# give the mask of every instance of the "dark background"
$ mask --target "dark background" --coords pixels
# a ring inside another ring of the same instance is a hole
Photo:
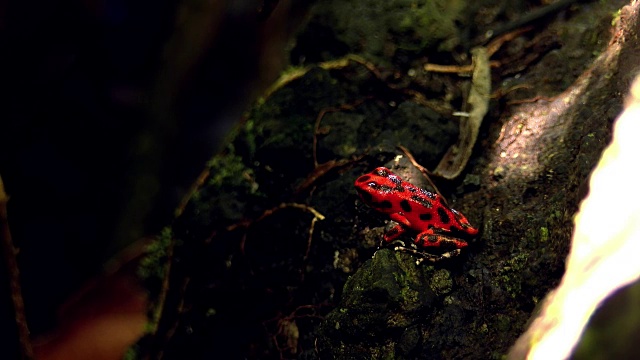
[[[261,87],[274,77],[280,65],[278,50],[298,17],[292,14],[286,21],[271,13],[276,3],[256,1],[213,2],[199,7],[198,2],[161,0],[132,2],[119,0],[0,2],[0,172],[10,199],[8,211],[15,245],[20,249],[19,258],[27,318],[34,337],[55,326],[55,310],[74,289],[99,272],[104,261],[141,236],[154,234],[170,221],[176,205],[230,128],[239,121],[243,110]],[[4,286],[2,300],[4,334],[13,334],[13,311],[7,290]],[[260,60],[268,51],[275,60],[264,66]],[[13,339],[5,338],[2,344],[17,344]],[[290,9],[281,3],[278,8]]]

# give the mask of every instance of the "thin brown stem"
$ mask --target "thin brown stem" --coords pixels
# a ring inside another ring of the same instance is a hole
[[[444,198],[436,186],[433,182],[430,177],[430,171],[418,163],[413,156],[409,150],[405,147],[401,145],[396,146],[401,150],[412,164],[423,174],[430,185],[438,195],[444,199]]]

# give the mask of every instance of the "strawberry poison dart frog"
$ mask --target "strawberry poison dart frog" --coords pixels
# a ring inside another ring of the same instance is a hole
[[[419,257],[417,264],[426,259],[433,262],[460,254],[461,249],[469,245],[464,239],[468,239],[478,234],[478,229],[472,226],[463,214],[449,207],[441,196],[403,181],[401,178],[385,167],[378,167],[370,173],[361,176],[357,178],[354,185],[361,199],[371,207],[378,211],[389,215],[391,219],[399,224],[384,235],[384,240],[387,244],[395,241],[407,228],[419,232],[413,244],[408,248],[402,241],[395,249],[410,252]]]

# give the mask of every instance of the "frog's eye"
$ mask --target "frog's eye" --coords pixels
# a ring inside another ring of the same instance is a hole
[[[386,168],[380,168],[376,169],[376,174],[379,176],[383,177],[387,177],[389,174]]]
[[[398,176],[395,175],[391,175],[388,177],[394,184],[399,185],[403,182],[402,181]]]
[[[368,175],[364,175],[360,177],[359,177],[356,181],[360,183],[368,181],[368,180],[372,177]]]
[[[387,186],[378,184],[378,183],[372,181],[367,184],[368,187],[376,191],[377,192],[382,192],[380,191],[387,192],[390,188]]]

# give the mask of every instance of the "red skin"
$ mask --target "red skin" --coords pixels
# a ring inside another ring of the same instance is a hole
[[[466,247],[468,243],[462,238],[470,238],[478,234],[478,229],[473,227],[464,215],[448,207],[442,197],[404,181],[388,169],[383,167],[378,167],[373,171],[358,178],[354,184],[359,195],[365,203],[378,211],[388,214],[392,220],[400,224],[392,229],[384,236],[384,240],[389,243],[405,232],[407,228],[419,232],[414,242],[417,249],[441,248],[459,253],[459,249]],[[424,254],[418,251],[410,250],[415,253]],[[438,258],[450,257],[442,255]]]

